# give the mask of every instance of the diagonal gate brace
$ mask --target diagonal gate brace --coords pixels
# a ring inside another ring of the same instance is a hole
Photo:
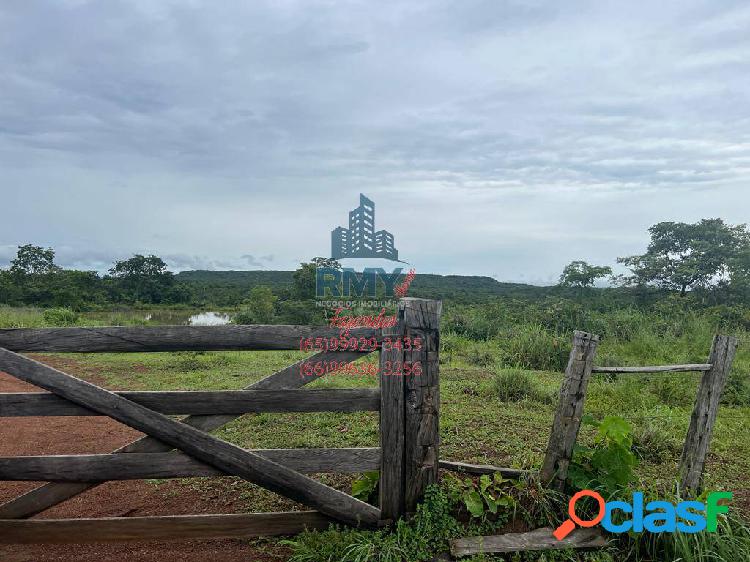
[[[376,527],[380,516],[380,511],[376,508],[284,466],[219,439],[209,434],[170,418],[97,386],[16,353],[0,347],[0,365],[4,371],[19,379],[54,393],[77,404],[98,412],[145,433],[201,461],[227,473],[236,475],[256,483],[272,491],[314,508],[326,515],[350,525]]]
[[[13,519],[31,517],[99,485],[99,483],[83,483],[49,482],[22,495],[0,506],[0,519]],[[353,361],[363,356],[361,352],[337,351],[335,352],[322,352],[286,367],[275,373],[246,387],[245,390],[275,390],[299,388],[314,380],[314,377],[300,377],[300,366],[309,361]],[[145,436],[114,451],[114,453],[154,453],[171,451],[172,447],[150,436]],[[208,432],[214,430],[239,417],[239,415],[190,415],[180,422]]]

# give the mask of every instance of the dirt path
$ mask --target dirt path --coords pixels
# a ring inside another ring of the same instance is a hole
[[[0,561],[10,562],[78,561],[85,562],[119,561],[200,562],[210,561],[219,562],[285,560],[284,551],[275,547],[262,552],[241,540],[224,540],[65,545],[22,545],[0,546]],[[119,517],[153,515],[175,515],[205,513],[239,513],[231,497],[205,497],[190,488],[173,481],[158,487],[143,481],[122,481],[101,485],[36,517],[43,518],[70,518]],[[107,453],[141,436],[138,432],[106,417],[26,417],[22,418],[0,418],[0,456]],[[40,485],[36,483],[0,482],[0,504]],[[0,392],[36,392],[41,390],[0,372]],[[45,358],[45,362],[73,374],[77,373],[75,362],[61,358]],[[86,373],[85,378],[92,382],[99,382],[92,373]]]

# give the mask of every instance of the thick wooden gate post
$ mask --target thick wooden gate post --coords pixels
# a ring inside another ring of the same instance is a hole
[[[731,370],[738,342],[736,338],[725,336],[715,336],[709,360],[711,369],[703,373],[680,462],[680,478],[682,489],[694,492],[700,491],[705,463],[719,406],[721,395]]]
[[[580,426],[587,388],[592,372],[594,359],[599,342],[599,336],[579,331],[575,331],[573,341],[573,345],[561,389],[559,403],[552,428],[548,446],[540,475],[543,482],[560,491],[564,486]]]
[[[438,481],[439,447],[439,416],[440,404],[439,381],[439,354],[440,340],[439,327],[442,305],[440,301],[406,298],[401,303],[404,309],[406,348],[411,344],[411,350],[404,350],[405,419],[405,509],[408,514],[415,512],[417,504],[422,500],[427,487]],[[406,375],[410,364],[412,373]]]
[[[381,519],[385,521],[396,521],[404,512],[404,381],[403,377],[384,375],[391,372],[395,363],[403,364],[404,357],[403,346],[393,347],[393,342],[402,340],[405,330],[403,309],[400,305],[397,314],[398,322],[396,326],[382,329],[383,342],[380,352],[378,377],[381,389],[380,430],[381,462],[379,489],[379,505],[381,509]]]
[[[442,302],[404,297],[400,302],[397,314],[399,321],[397,326],[383,330],[384,345],[380,355],[381,417],[380,429],[382,457],[380,487],[380,506],[382,519],[395,521],[400,516],[414,512],[427,487],[437,481],[439,456],[439,324],[442,307]]]

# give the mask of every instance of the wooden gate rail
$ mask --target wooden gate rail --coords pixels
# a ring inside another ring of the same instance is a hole
[[[126,455],[108,454],[0,457],[0,480],[17,481],[96,482],[115,480],[157,479],[215,476],[227,476],[224,472],[179,452],[164,453],[131,453]],[[380,465],[380,448],[367,448],[265,449],[254,449],[250,452],[303,473],[355,473],[378,470]]]
[[[593,366],[592,373],[628,374],[641,374],[660,373],[665,372],[669,373],[678,372],[702,372],[710,370],[713,366],[710,364],[688,364],[684,365],[651,366],[639,367],[605,367]]]
[[[29,328],[0,329],[0,347],[16,352],[163,352],[186,351],[229,351],[300,350],[300,339],[313,338],[339,338],[340,329],[309,326],[272,325],[226,325],[219,326],[91,327]],[[378,338],[381,331],[368,328],[350,329],[351,337]]]
[[[307,529],[326,529],[332,521],[319,513],[306,511],[253,514],[191,515],[57,520],[25,520],[3,521],[0,536],[0,544],[73,544],[97,542],[191,539],[244,538],[297,534]]]
[[[114,392],[115,394],[158,412],[167,415],[183,414],[198,415],[299,412],[339,412],[378,411],[380,407],[380,389],[358,389],[281,390],[207,391]],[[35,416],[101,416],[96,412],[75,404],[52,393],[12,393],[0,394],[0,417]]]
[[[578,331],[574,333],[573,346],[561,389],[559,402],[541,472],[542,481],[559,490],[564,487],[573,453],[573,448],[579,432],[588,384],[592,373],[646,373],[701,372],[702,376],[680,462],[680,483],[683,490],[695,492],[700,491],[706,458],[719,406],[720,397],[730,373],[738,343],[737,338],[719,335],[714,338],[708,362],[704,364],[694,364],[636,367],[605,367],[593,366],[599,340],[598,336]]]

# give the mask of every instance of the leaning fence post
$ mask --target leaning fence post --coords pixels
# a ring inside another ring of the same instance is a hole
[[[438,481],[439,449],[439,415],[440,405],[439,382],[439,352],[440,340],[439,327],[442,305],[440,301],[410,298],[404,298],[399,305],[404,311],[405,337],[405,347],[412,347],[404,350],[405,429],[404,436],[405,510],[408,514],[415,512],[418,503],[422,500],[427,487]],[[410,368],[412,374],[406,374]]]
[[[568,474],[568,467],[572,457],[573,450],[580,427],[586,392],[593,368],[594,359],[599,342],[599,336],[579,331],[575,331],[573,339],[573,345],[560,392],[560,397],[552,428],[548,446],[540,475],[543,482],[556,489],[562,489]]]
[[[714,340],[709,360],[712,367],[703,373],[680,462],[680,480],[683,490],[698,492],[702,485],[703,471],[719,406],[721,395],[731,370],[738,342],[736,338],[718,335]]]

